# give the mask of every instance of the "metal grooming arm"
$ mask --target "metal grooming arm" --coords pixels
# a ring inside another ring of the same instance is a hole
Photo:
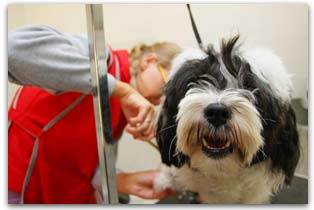
[[[115,162],[113,145],[111,124],[109,100],[107,77],[107,66],[105,49],[106,49],[104,33],[103,16],[103,9],[101,4],[86,4],[87,24],[89,43],[90,61],[93,89],[93,98],[95,121],[97,136],[97,141],[99,161],[99,167],[101,175],[102,189],[102,193],[103,199],[106,204],[118,204],[118,199],[116,177]]]

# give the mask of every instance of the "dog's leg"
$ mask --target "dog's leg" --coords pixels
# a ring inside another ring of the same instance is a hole
[[[172,189],[170,190],[176,191],[175,182],[174,183],[175,168],[169,167],[164,164],[162,164],[159,169],[159,173],[157,175],[154,180],[154,189],[156,192],[160,192],[167,189]]]

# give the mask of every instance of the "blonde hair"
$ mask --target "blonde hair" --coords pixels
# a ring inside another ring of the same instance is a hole
[[[135,76],[137,72],[140,68],[140,64],[143,57],[149,53],[156,53],[158,59],[158,63],[163,67],[166,69],[170,69],[172,60],[177,54],[181,52],[182,49],[176,44],[171,42],[158,42],[152,45],[139,44],[131,49],[130,54],[129,52],[131,74]]]

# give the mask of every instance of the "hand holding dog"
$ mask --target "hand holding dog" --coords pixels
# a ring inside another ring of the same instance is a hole
[[[118,192],[128,194],[134,195],[145,199],[161,199],[167,197],[173,197],[174,193],[171,191],[167,189],[163,191],[159,192],[155,192],[154,189],[153,182],[154,184],[154,179],[158,172],[158,171],[153,170],[149,170],[149,171],[138,172],[134,173],[124,173],[118,174],[117,178],[118,188]]]

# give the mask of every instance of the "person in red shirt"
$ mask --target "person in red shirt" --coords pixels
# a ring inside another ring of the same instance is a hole
[[[9,109],[8,116],[9,121],[8,140],[8,175],[9,203],[15,203],[21,200],[25,203],[101,203],[96,196],[99,192],[97,185],[97,170],[98,162],[95,124],[93,108],[91,79],[89,66],[88,47],[88,42],[86,38],[80,36],[65,34],[47,26],[27,26],[9,33],[8,40],[8,75],[10,81],[23,86],[16,92]],[[117,142],[124,129],[136,139],[149,140],[154,137],[156,112],[153,105],[161,103],[162,89],[171,66],[171,61],[181,50],[175,43],[161,42],[149,46],[141,44],[135,47],[129,53],[125,50],[112,50],[108,45],[107,50],[108,79],[113,140]],[[118,192],[135,195],[145,198],[161,198],[168,195],[168,192],[155,193],[152,187],[153,179],[157,171],[151,171],[128,173],[121,173],[117,174]]]

